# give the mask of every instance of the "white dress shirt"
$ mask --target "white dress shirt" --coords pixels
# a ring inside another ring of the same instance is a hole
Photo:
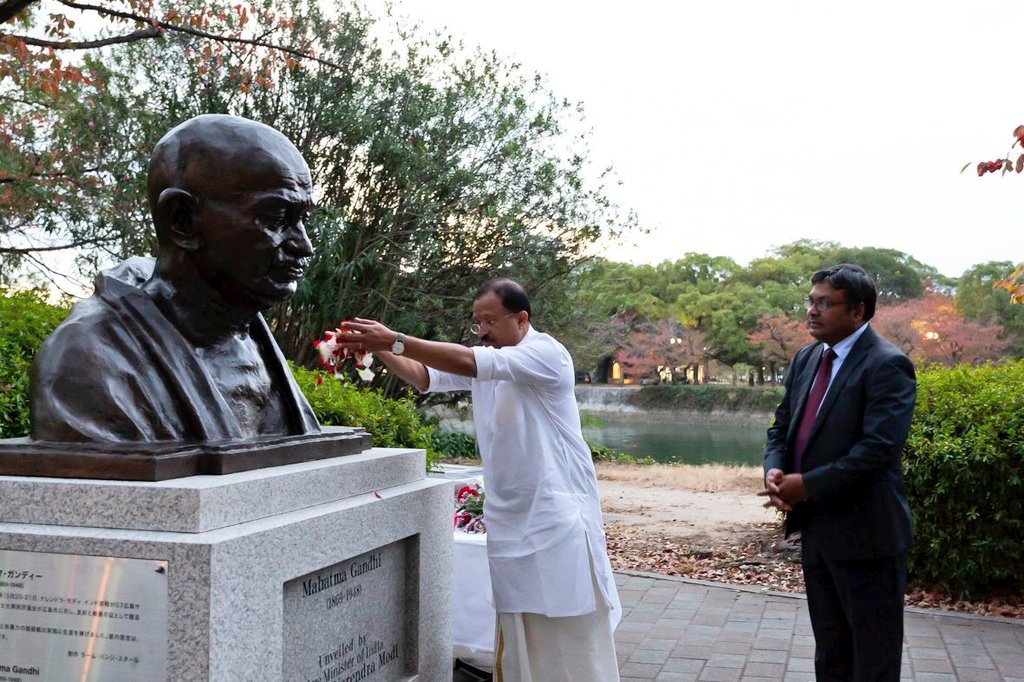
[[[518,345],[500,348],[474,347],[477,378],[462,377],[429,368],[429,392],[471,390],[476,435],[483,462],[488,556],[496,611],[536,613],[551,617],[580,616],[602,608],[612,610],[613,627],[622,613],[606,548],[596,475],[589,448],[583,438],[574,389],[574,372],[570,354],[557,340],[530,327]],[[599,601],[591,577],[591,566],[601,593]]]
[[[828,384],[825,393],[822,397],[822,404],[827,393],[843,362],[856,342],[868,327],[868,323],[865,323],[856,330],[833,346],[823,343],[825,349],[831,348],[836,356],[833,360]]]

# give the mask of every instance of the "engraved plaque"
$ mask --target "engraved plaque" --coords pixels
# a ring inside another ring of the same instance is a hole
[[[167,561],[20,551],[0,549],[0,682],[36,682],[40,680],[71,680],[86,682],[166,681],[167,633]]]
[[[284,586],[284,599],[282,679],[288,682],[390,682],[411,679],[415,656],[408,645],[415,638],[409,629],[417,617],[416,574],[407,570],[416,563],[411,556],[416,541],[410,537],[287,582]]]

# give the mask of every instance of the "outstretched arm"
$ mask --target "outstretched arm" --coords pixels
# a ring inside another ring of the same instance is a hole
[[[389,351],[375,351],[376,357],[396,375],[420,391],[425,392],[429,387],[429,375],[426,368],[422,363],[403,356],[397,356]]]
[[[369,319],[356,318],[342,323],[340,332],[336,337],[338,343],[344,348],[351,351],[369,351],[379,355],[382,362],[404,380],[425,391],[428,386],[429,380],[425,366],[460,376],[476,377],[477,372],[475,356],[471,349],[457,344],[432,341],[406,336],[404,354],[398,357],[389,352],[399,334],[380,323]]]

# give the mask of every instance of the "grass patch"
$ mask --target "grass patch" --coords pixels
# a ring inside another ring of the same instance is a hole
[[[683,491],[706,492],[733,491],[753,493],[763,488],[763,469],[759,466],[742,466],[715,464],[699,465],[675,464],[662,464],[656,463],[647,465],[623,464],[608,462],[600,462],[598,468],[599,477],[605,480],[610,480],[639,485],[647,485]]]

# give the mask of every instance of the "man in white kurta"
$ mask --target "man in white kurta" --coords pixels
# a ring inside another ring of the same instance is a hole
[[[499,628],[496,679],[512,682],[603,682],[619,680],[612,633],[621,611],[606,548],[596,477],[589,448],[583,440],[574,389],[574,372],[570,355],[556,339],[531,328],[529,302],[521,286],[508,279],[488,281],[477,293],[473,305],[474,328],[484,345],[471,348],[405,337],[373,321],[358,319],[345,325],[352,332],[341,339],[349,348],[375,351],[391,370],[424,392],[471,390],[476,434],[484,465],[488,555]]]

